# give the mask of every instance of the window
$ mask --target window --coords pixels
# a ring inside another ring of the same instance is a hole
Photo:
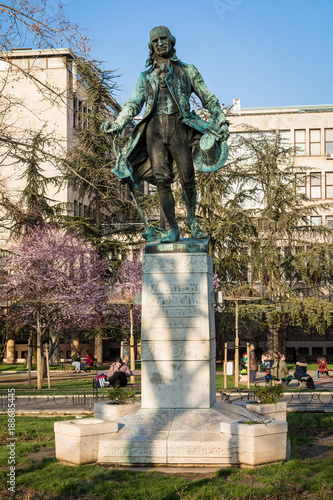
[[[325,175],[325,194],[327,199],[333,199],[333,172],[326,172]]]
[[[279,133],[279,138],[280,144],[284,147],[290,147],[290,146],[291,138],[290,140],[291,135],[291,131],[289,130],[280,130]]]
[[[321,173],[311,173],[310,176],[310,198],[313,199],[321,199]]]
[[[333,215],[330,215],[326,216],[326,225],[331,228],[333,229]]]
[[[314,226],[321,226],[322,224],[322,217],[320,216],[312,216],[310,217],[311,223],[311,225]]]
[[[66,352],[66,357],[67,359],[71,359],[71,352],[72,351],[68,350]]]
[[[300,194],[306,194],[306,174],[300,173],[299,174],[295,174],[295,180],[296,188],[296,192]]]
[[[333,154],[333,129],[325,129],[325,154]]]
[[[296,151],[296,155],[305,155],[305,130],[295,130],[294,133]]]
[[[290,157],[291,137],[291,131],[289,130],[280,130],[279,133],[279,140],[280,152],[279,159],[281,162],[286,161],[290,161]]]
[[[312,355],[314,355],[318,356],[323,355],[323,347],[313,347],[312,350]]]
[[[79,212],[78,201],[74,201],[74,216],[77,217],[79,216]]]
[[[309,136],[310,142],[310,155],[320,155],[320,129],[310,129],[309,134],[310,132],[310,138]]]

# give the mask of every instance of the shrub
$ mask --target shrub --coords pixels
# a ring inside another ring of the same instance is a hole
[[[283,387],[279,385],[275,385],[277,386],[257,387],[254,392],[256,398],[258,398],[258,402],[263,404],[267,404],[271,403],[275,404],[282,400],[283,392]]]
[[[107,396],[112,402],[119,404],[125,404],[134,403],[135,401],[135,391],[132,389],[127,389],[119,387],[117,387],[117,388],[109,390]]]

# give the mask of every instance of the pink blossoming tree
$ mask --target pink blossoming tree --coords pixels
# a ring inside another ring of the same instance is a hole
[[[3,268],[7,275],[4,290],[9,306],[8,313],[10,322],[16,327],[28,327],[31,332],[35,331],[37,335],[37,388],[41,389],[43,376],[42,369],[42,338],[51,330],[59,336],[68,330],[89,329],[99,326],[102,311],[106,304],[108,285],[106,276],[107,265],[99,256],[91,244],[86,242],[78,233],[74,233],[64,228],[45,225],[43,228],[37,228],[29,232],[17,243],[12,244],[10,249],[11,253],[3,262]]]

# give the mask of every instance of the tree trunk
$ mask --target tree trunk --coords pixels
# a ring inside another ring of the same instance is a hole
[[[97,360],[97,365],[101,365],[103,362],[103,340],[102,335],[97,335],[95,338],[95,344],[94,355]]]
[[[28,345],[27,361],[28,379],[28,388],[31,389],[31,377],[32,359],[32,335],[29,336]]]
[[[58,336],[59,335],[55,334],[50,328],[50,332],[49,332],[51,340],[52,346],[52,350],[50,358],[50,364],[53,365],[59,365],[60,363],[60,346]]]
[[[15,339],[11,338],[13,339],[8,339],[7,344],[7,354],[6,358],[7,360],[7,364],[14,364],[15,362]]]
[[[280,352],[283,350],[284,340],[284,335],[280,328],[278,324],[273,320],[272,313],[267,313],[267,322],[268,326],[267,339],[267,350],[271,352],[277,351]]]
[[[40,310],[38,307],[37,312],[37,338],[36,336],[37,342],[37,389],[42,389],[43,375],[43,370],[42,349],[41,329],[40,324]]]
[[[73,358],[78,355],[81,356],[81,352],[80,343],[79,339],[73,339],[71,343],[71,354],[72,358]]]
[[[100,197],[98,193],[97,193],[95,197],[95,218],[96,226],[97,230],[101,230],[102,226],[101,211],[101,206]]]
[[[32,363],[36,363],[37,361],[37,335],[38,334],[34,333],[32,335]]]

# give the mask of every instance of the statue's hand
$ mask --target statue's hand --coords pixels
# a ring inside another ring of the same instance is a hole
[[[120,131],[119,127],[116,122],[112,121],[106,121],[102,123],[100,127],[100,132],[102,133],[115,134],[117,135]]]
[[[221,137],[222,142],[223,141],[226,141],[228,138],[230,134],[229,131],[228,124],[224,123],[219,129],[218,132]]]
[[[226,141],[228,138],[230,134],[229,135],[228,123],[224,115],[215,115],[213,114],[210,119],[210,124],[215,131],[221,136],[222,141]]]

